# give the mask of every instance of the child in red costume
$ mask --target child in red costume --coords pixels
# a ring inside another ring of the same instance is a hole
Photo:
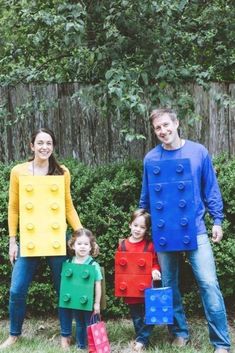
[[[154,281],[161,279],[160,266],[159,266],[156,253],[155,254],[153,243],[149,239],[150,215],[143,209],[138,209],[132,214],[129,226],[131,230],[131,234],[128,239],[123,240],[118,247],[118,251],[125,251],[135,253],[150,252],[153,254],[152,273],[152,277]],[[149,337],[151,333],[154,326],[152,325],[147,325],[144,323],[145,311],[144,302],[144,298],[135,298],[125,297],[124,300],[128,304],[133,322],[134,327],[136,335],[135,341],[133,349],[134,352],[141,352],[148,345],[149,341]]]

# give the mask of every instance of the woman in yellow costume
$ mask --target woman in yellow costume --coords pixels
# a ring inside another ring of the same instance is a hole
[[[82,226],[72,201],[70,190],[70,174],[68,169],[64,165],[59,165],[54,156],[53,151],[56,144],[54,133],[48,129],[42,128],[33,134],[30,145],[34,156],[27,162],[17,165],[11,170],[10,180],[8,216],[10,243],[9,244],[9,252],[10,260],[13,266],[11,283],[9,304],[10,324],[9,337],[2,344],[0,348],[5,348],[15,343],[19,338],[22,332],[22,327],[25,315],[26,307],[26,300],[27,294],[38,264],[40,260],[40,256],[24,257],[20,256],[20,252],[18,247],[16,238],[19,224],[20,209],[19,190],[19,180],[21,176],[47,176],[60,175],[64,177],[65,215],[67,221],[74,231],[79,230]],[[66,256],[48,256],[46,259],[51,269],[55,289],[59,294],[61,268]],[[60,321],[63,320],[63,309],[59,308],[59,315]],[[67,344],[62,338],[61,342],[62,346]]]

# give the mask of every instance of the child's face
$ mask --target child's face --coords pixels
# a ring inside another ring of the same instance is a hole
[[[141,241],[144,237],[147,231],[146,222],[144,216],[137,216],[130,225],[132,239],[135,241]]]
[[[91,249],[90,239],[85,235],[82,235],[77,238],[73,246],[74,252],[75,250],[75,255],[78,257],[83,258],[87,257],[90,253]]]

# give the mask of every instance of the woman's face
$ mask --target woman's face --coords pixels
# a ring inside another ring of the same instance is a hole
[[[51,155],[53,151],[53,142],[52,137],[48,134],[44,132],[41,132],[37,134],[35,140],[33,144],[31,142],[31,149],[34,153],[34,159],[47,160]]]

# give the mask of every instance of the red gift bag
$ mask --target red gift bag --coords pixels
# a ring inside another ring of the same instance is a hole
[[[105,323],[102,321],[97,321],[98,320],[100,320],[100,317],[94,316],[93,315],[91,321],[96,321],[98,322],[96,322],[92,324],[87,327],[87,333],[88,349],[89,353],[110,353],[111,351],[109,342],[106,330]]]

